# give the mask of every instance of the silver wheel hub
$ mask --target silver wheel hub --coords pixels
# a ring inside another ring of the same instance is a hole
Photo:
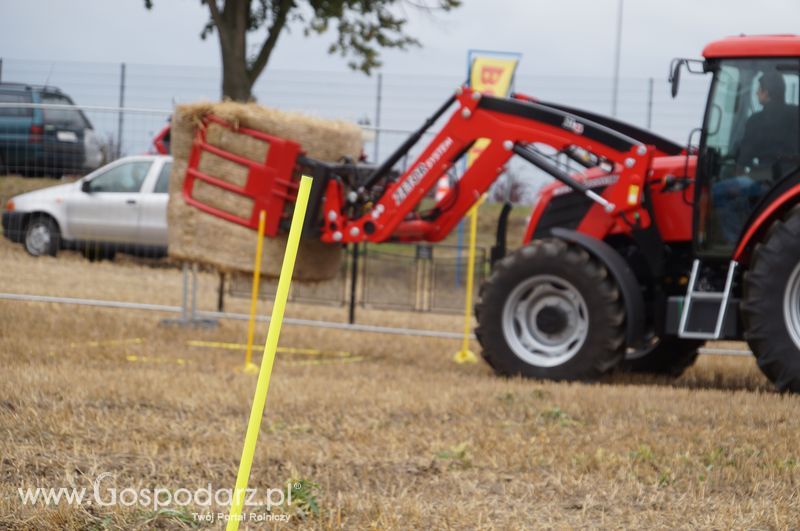
[[[31,254],[38,255],[45,254],[49,249],[51,238],[50,230],[44,225],[38,223],[35,224],[27,231],[25,243],[27,248]]]
[[[552,367],[563,364],[574,356],[582,347],[588,334],[589,320],[585,300],[573,285],[561,278],[550,275],[537,275],[526,280],[512,290],[504,306],[502,319],[503,331],[506,341],[517,356],[528,364],[541,367]]]
[[[783,312],[786,328],[796,347],[800,350],[800,263],[798,263],[789,277],[784,295],[783,308]]]

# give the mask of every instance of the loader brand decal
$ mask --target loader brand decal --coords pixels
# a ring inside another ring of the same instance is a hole
[[[469,85],[476,91],[486,96],[507,97],[512,87],[515,72],[520,58],[519,54],[506,52],[470,51],[468,55],[468,62],[471,66],[469,73]],[[471,166],[474,162],[488,146],[490,142],[485,138],[479,138],[467,152],[467,166]],[[447,183],[449,188],[449,181],[445,180],[442,184]]]
[[[619,178],[618,174],[589,179],[584,183],[586,187],[591,189],[599,187],[607,187],[617,182]],[[575,191],[568,186],[564,185],[555,189],[552,196],[559,196]]]
[[[578,135],[582,135],[584,131],[584,125],[571,116],[566,116],[563,121],[562,128],[570,131]]]
[[[448,149],[453,145],[453,141],[451,137],[447,137],[436,147],[428,158],[415,167],[406,179],[397,187],[393,193],[393,198],[396,205],[400,205],[416,187],[441,158]]]

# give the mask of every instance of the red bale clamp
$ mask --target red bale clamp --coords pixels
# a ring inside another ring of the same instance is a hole
[[[186,202],[206,213],[257,231],[259,220],[259,212],[263,210],[267,213],[265,231],[265,235],[274,236],[278,234],[286,203],[294,203],[299,185],[294,179],[296,160],[301,152],[301,146],[295,142],[277,137],[252,129],[234,126],[228,122],[214,115],[210,114],[204,117],[202,125],[197,130],[189,160],[183,187],[183,196]],[[255,161],[227,151],[208,143],[206,138],[208,126],[212,123],[217,124],[239,134],[250,136],[270,145],[264,161]],[[221,189],[219,193],[234,193],[252,200],[253,208],[247,217],[239,216],[204,203],[193,196],[194,186],[197,179]],[[209,175],[198,170],[203,152],[207,152],[239,165],[246,167],[248,171],[246,183],[242,186],[228,182],[216,176]]]

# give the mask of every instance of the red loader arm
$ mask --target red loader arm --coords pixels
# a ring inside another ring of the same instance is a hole
[[[431,124],[451,106],[456,108],[445,125],[406,172],[372,195],[383,175],[418,139],[427,127],[419,131],[376,171],[356,193],[351,192],[347,200],[341,183],[329,184],[322,207],[324,223],[320,237],[326,242],[347,242],[401,240],[439,241],[444,238],[504,170],[504,165],[514,153],[599,203],[612,216],[598,216],[607,226],[619,215],[646,228],[651,221],[642,203],[642,193],[654,148],[619,132],[558,108],[537,102],[486,96],[467,88],[461,88],[425,125]],[[535,148],[538,142],[566,152],[579,148],[607,167],[610,174],[619,172],[619,179],[600,196],[555,165],[550,159]],[[414,216],[412,212],[442,176],[459,164],[472,145],[481,137],[490,141],[457,183],[424,217]],[[358,213],[350,218],[348,211]]]

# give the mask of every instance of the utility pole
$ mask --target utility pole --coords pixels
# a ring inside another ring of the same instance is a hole
[[[377,89],[376,104],[374,138],[374,153],[373,155],[375,163],[377,164],[379,160],[379,144],[381,115],[382,93],[382,73],[378,73],[377,78]]]
[[[612,116],[616,117],[617,115],[618,104],[619,82],[620,59],[623,16],[623,6],[624,0],[618,0],[618,13],[614,65],[612,97]]]
[[[116,154],[116,158],[120,158],[122,154],[123,130],[123,108],[125,104],[125,87],[126,67],[125,63],[121,63],[120,74],[119,104],[118,117],[117,145]]]

